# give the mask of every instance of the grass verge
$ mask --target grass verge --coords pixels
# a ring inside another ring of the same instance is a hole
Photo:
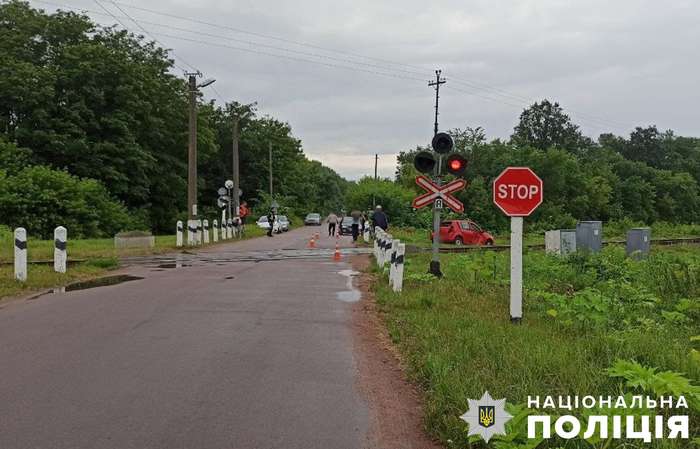
[[[679,385],[689,381],[685,397],[695,397],[695,407],[700,407],[700,356],[697,337],[700,332],[700,253],[697,246],[657,249],[649,260],[635,262],[626,258],[621,248],[607,248],[599,255],[561,259],[534,251],[525,253],[525,317],[522,325],[512,325],[509,320],[509,253],[482,252],[444,255],[441,260],[445,278],[437,280],[426,274],[429,260],[428,255],[413,255],[407,260],[403,293],[397,294],[388,287],[384,273],[375,285],[377,302],[384,313],[390,335],[406,360],[410,375],[426,392],[426,424],[429,431],[449,447],[482,447],[483,443],[467,439],[467,426],[458,417],[468,409],[468,398],[480,398],[487,389],[493,397],[506,399],[515,413],[529,396],[619,395],[625,393],[656,395],[671,394],[661,387],[635,388],[635,375],[642,376],[642,371],[624,380],[607,371],[623,361],[635,361],[640,367],[655,368],[657,373],[672,372],[668,377]],[[525,429],[510,428],[509,439],[492,441],[490,445],[498,448],[535,447],[604,447],[608,441],[531,441],[526,438]],[[690,447],[688,440],[654,440],[653,447]],[[700,425],[697,408],[691,411],[691,434],[697,434]],[[617,440],[607,446],[630,445],[631,441]]]

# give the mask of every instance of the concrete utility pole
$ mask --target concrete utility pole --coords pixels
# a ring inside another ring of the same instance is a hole
[[[269,156],[269,191],[271,198],[273,194],[273,182],[272,161],[272,146],[271,142],[268,142]]]
[[[374,177],[375,185],[373,189],[374,190],[376,191],[377,171],[378,161],[378,154],[375,154],[374,173]],[[372,204],[373,211],[376,207],[376,197],[374,193],[373,192]]]
[[[189,124],[188,163],[188,218],[195,219],[197,215],[197,133],[196,100],[197,85],[196,80],[197,73],[188,74],[189,116]]]
[[[216,81],[213,79],[206,79],[201,83],[197,84],[197,77],[201,77],[202,73],[198,71],[196,72],[190,72],[185,74],[188,78],[189,121],[189,128],[188,132],[189,136],[188,145],[188,215],[189,219],[196,219],[197,213],[197,118],[196,99],[198,89],[212,84]]]
[[[239,154],[239,117],[237,113],[233,111],[232,136],[232,173],[234,186],[233,189],[233,198],[232,198],[234,209],[234,218],[239,216],[240,197],[239,194],[240,189]]]
[[[437,200],[433,205],[433,229],[432,256],[429,269],[430,273],[437,277],[442,277],[440,266],[439,254],[440,240],[440,233],[441,209],[437,208]],[[434,135],[438,134],[439,98],[439,91],[440,85],[445,84],[446,80],[441,77],[441,70],[436,70],[436,81],[431,81],[427,84],[431,87],[435,86],[435,108]],[[437,186],[441,185],[442,155],[438,153],[438,158],[436,166],[435,179]]]

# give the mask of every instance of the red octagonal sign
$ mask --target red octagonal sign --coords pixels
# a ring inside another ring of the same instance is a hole
[[[543,182],[530,168],[524,167],[508,167],[494,180],[493,187],[493,202],[507,215],[513,217],[529,216],[543,201]]]

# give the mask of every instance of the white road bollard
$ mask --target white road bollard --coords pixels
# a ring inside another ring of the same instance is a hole
[[[195,220],[188,220],[187,223],[187,242],[188,246],[194,246],[196,243],[197,225],[197,221]]]
[[[54,231],[54,241],[55,245],[54,254],[54,270],[59,273],[66,273],[67,257],[67,229],[62,226],[57,226]]]
[[[15,239],[14,246],[14,263],[15,279],[22,282],[27,281],[27,237],[25,228],[20,227],[15,229],[14,234]]]
[[[363,238],[365,243],[368,243],[370,239],[370,235],[369,226],[365,226],[365,229],[363,234]]]
[[[377,234],[377,264],[380,268],[382,265],[382,256],[383,254],[382,249],[384,242],[384,234],[381,230]]]
[[[209,228],[209,223],[207,219],[203,220],[203,243],[205,244],[209,244],[210,239]]]
[[[197,244],[202,246],[203,242],[203,223],[201,219],[197,219]]]
[[[390,260],[390,251],[392,246],[393,238],[390,234],[387,234],[387,238],[385,241],[384,249],[383,262],[383,268],[386,268],[386,264],[391,261]]]
[[[228,238],[231,239],[234,237],[233,230],[233,221],[230,217],[228,220]]]
[[[221,237],[222,241],[227,239],[226,230],[225,232],[226,222],[226,213],[225,208],[222,212],[220,224]]]
[[[373,243],[373,253],[376,261],[377,259],[378,261],[378,232],[375,228]]]
[[[218,242],[219,236],[219,232],[218,223],[217,219],[214,219],[212,224],[213,238],[213,242]]]
[[[402,292],[402,287],[404,270],[405,248],[405,244],[401,243],[398,246],[396,259],[395,262],[396,266],[394,275],[394,279],[393,288],[394,292]]]
[[[183,222],[179,220],[176,224],[176,247],[182,247],[183,245]]]
[[[395,273],[395,267],[396,269],[395,263],[397,255],[398,246],[401,242],[397,239],[392,241],[392,244],[390,250],[390,254],[389,258],[390,262],[389,271],[389,283],[393,288],[394,283]]]

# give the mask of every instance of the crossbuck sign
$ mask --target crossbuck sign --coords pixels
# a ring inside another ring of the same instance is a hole
[[[442,203],[456,213],[460,213],[464,211],[464,206],[460,201],[450,194],[466,188],[467,182],[463,179],[457,179],[443,186],[439,186],[425,176],[420,175],[416,179],[416,184],[423,188],[427,193],[415,198],[412,203],[412,207],[418,209],[429,205],[434,202],[442,208]]]

